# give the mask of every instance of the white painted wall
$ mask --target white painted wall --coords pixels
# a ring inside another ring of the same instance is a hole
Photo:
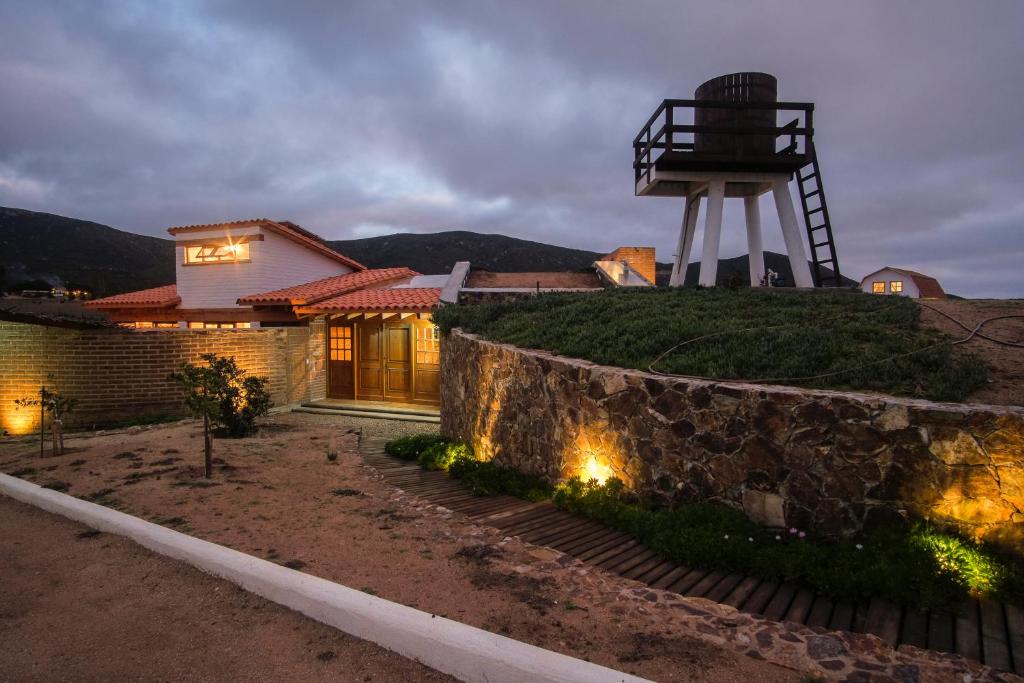
[[[919,298],[920,292],[912,278],[905,274],[887,268],[865,277],[861,282],[861,290],[867,293],[873,293],[873,282],[885,282],[885,295],[891,294],[890,289],[890,282],[895,281],[903,281],[903,290],[901,295],[913,298]]]
[[[240,297],[291,286],[323,278],[352,272],[352,268],[268,230],[264,230],[257,226],[184,233],[176,236],[178,243],[208,238],[218,239],[263,233],[263,241],[250,241],[250,262],[200,265],[184,265],[184,247],[179,244],[175,249],[177,293],[181,298],[180,308],[233,308]]]

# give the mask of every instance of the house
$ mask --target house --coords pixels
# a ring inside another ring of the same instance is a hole
[[[595,261],[589,269],[570,271],[498,272],[481,269],[473,269],[470,262],[459,262],[453,270],[453,278],[460,278],[457,292],[453,290],[451,300],[442,295],[442,300],[461,303],[472,303],[519,298],[544,292],[571,292],[582,293],[617,287],[651,287],[655,285],[655,249],[651,247],[621,247]]]
[[[169,228],[168,232],[175,238],[176,282],[165,286],[121,294],[87,302],[86,307],[106,313],[113,320],[129,328],[170,330],[235,329],[310,325],[312,321],[326,322],[324,336],[328,398],[390,401],[434,405],[439,402],[440,339],[430,316],[450,275],[422,275],[407,268],[371,269],[330,248],[321,238],[288,221],[252,220]]]
[[[458,303],[461,295],[479,288],[489,292],[590,291],[609,286],[649,286],[653,279],[654,253],[643,249],[619,250],[595,264],[593,271],[574,273],[471,273],[469,262],[459,262],[449,274],[423,275],[405,267],[371,269],[330,248],[320,237],[290,222],[258,219],[176,227],[167,230],[175,238],[176,280],[174,284],[88,301],[85,306],[124,326],[141,330],[180,331],[305,326],[322,337],[327,399],[438,405],[440,393],[440,336],[432,321],[432,312],[443,303]]]
[[[877,294],[894,294],[913,298],[932,299],[945,299],[946,295],[938,281],[934,278],[914,271],[887,266],[864,277],[859,284],[863,292]]]

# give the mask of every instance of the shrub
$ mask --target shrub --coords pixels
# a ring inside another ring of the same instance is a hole
[[[232,358],[219,357],[211,352],[200,356],[206,365],[183,364],[178,372],[171,374],[170,378],[181,386],[185,393],[185,403],[192,414],[204,420],[204,460],[205,476],[210,477],[212,473],[212,425],[219,424],[230,437],[241,437],[255,432],[255,418],[268,413],[271,406],[270,396],[266,390],[267,378],[249,376]]]
[[[679,564],[706,569],[747,573],[766,580],[792,582],[807,586],[832,597],[856,601],[876,597],[928,607],[950,606],[970,594],[985,594],[1020,603],[1024,596],[1024,564],[984,547],[941,532],[921,521],[908,529],[878,528],[855,540],[826,541],[763,528],[748,520],[741,511],[716,503],[695,503],[660,509],[631,501],[621,481],[613,478],[603,485],[574,478],[556,488],[553,498],[557,507],[601,522],[636,538],[657,554]]]
[[[417,460],[422,452],[428,448],[437,444],[447,443],[448,440],[436,434],[425,433],[402,437],[385,443],[385,453],[406,460]]]
[[[454,459],[449,468],[449,473],[452,477],[460,480],[475,495],[487,496],[505,494],[533,501],[544,500],[551,497],[552,487],[541,478],[524,474],[512,468],[501,467],[490,462],[479,461],[470,456]]]
[[[776,292],[747,289],[640,289],[632,288],[584,294],[546,293],[521,301],[440,308],[433,319],[445,334],[456,326],[497,341],[615,366],[645,370],[662,354],[685,341],[691,340],[657,361],[656,370],[721,379],[778,379],[780,383],[818,387],[864,389],[942,400],[961,400],[986,382],[986,368],[979,358],[949,345],[950,336],[921,327],[919,305],[906,297],[883,297],[851,292]]]
[[[418,457],[418,461],[426,470],[437,470],[448,471],[452,463],[457,459],[467,459],[472,460],[473,456],[471,449],[464,444],[440,442],[427,447]]]

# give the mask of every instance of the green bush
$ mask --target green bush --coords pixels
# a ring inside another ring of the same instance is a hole
[[[544,500],[551,497],[552,487],[543,479],[522,473],[512,468],[501,467],[490,462],[479,461],[470,456],[455,459],[451,464],[448,471],[451,476],[459,480],[475,495],[487,496],[505,494],[533,501]]]
[[[940,400],[961,400],[986,382],[986,368],[980,359],[947,343],[953,339],[920,325],[920,307],[906,297],[883,297],[851,292],[774,292],[750,289],[634,288],[584,294],[546,293],[520,301],[467,306],[447,306],[436,312],[433,320],[446,333],[456,326],[498,341],[593,361],[601,364],[646,370],[660,355],[684,341],[695,340],[664,356],[655,366],[660,371],[722,379],[774,379],[782,383],[819,387],[873,390]],[[827,374],[820,379],[798,379]]]
[[[200,357],[206,365],[183,364],[179,371],[169,376],[186,391],[186,404],[192,413],[198,416],[206,416],[212,423],[220,425],[227,436],[240,437],[255,433],[255,418],[267,415],[272,404],[267,388],[268,378],[251,376],[239,366],[233,357],[220,357],[213,353],[204,353]]]
[[[402,437],[385,443],[385,453],[406,460],[417,460],[424,451],[434,445],[447,443],[448,440],[436,434],[418,434]]]
[[[454,460],[458,458],[473,459],[472,451],[467,445],[463,444],[440,442],[426,448],[418,457],[418,461],[426,470],[438,470],[447,471]]]

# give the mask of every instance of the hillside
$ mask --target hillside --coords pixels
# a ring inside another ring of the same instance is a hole
[[[174,281],[174,246],[170,240],[124,232],[101,224],[56,215],[0,206],[0,266],[3,270],[0,289],[5,283],[11,287],[30,280],[43,280],[55,285],[85,288],[99,296],[166,284]]]
[[[0,288],[16,289],[33,280],[87,289],[99,296],[168,284],[174,281],[173,242],[167,239],[134,234],[92,222],[45,213],[0,207]],[[371,267],[407,266],[427,275],[448,272],[456,261],[470,261],[474,267],[495,271],[572,271],[588,268],[602,253],[562,247],[496,234],[484,234],[466,231],[448,231],[424,234],[397,234],[363,239],[327,241],[328,245]],[[720,260],[718,278],[720,285],[737,278],[747,283],[747,256]],[[782,284],[792,284],[788,261],[784,255],[766,252],[767,266],[780,273]],[[658,284],[667,285],[671,264],[658,263]],[[696,284],[699,264],[691,263],[687,272],[686,284]]]
[[[339,240],[327,242],[330,246],[371,267],[407,266],[424,274],[448,273],[455,262],[469,260],[474,267],[507,272],[577,270],[587,268],[604,254],[594,252],[550,245],[496,234],[484,234],[466,231],[447,231],[427,234],[398,234],[354,240]]]

